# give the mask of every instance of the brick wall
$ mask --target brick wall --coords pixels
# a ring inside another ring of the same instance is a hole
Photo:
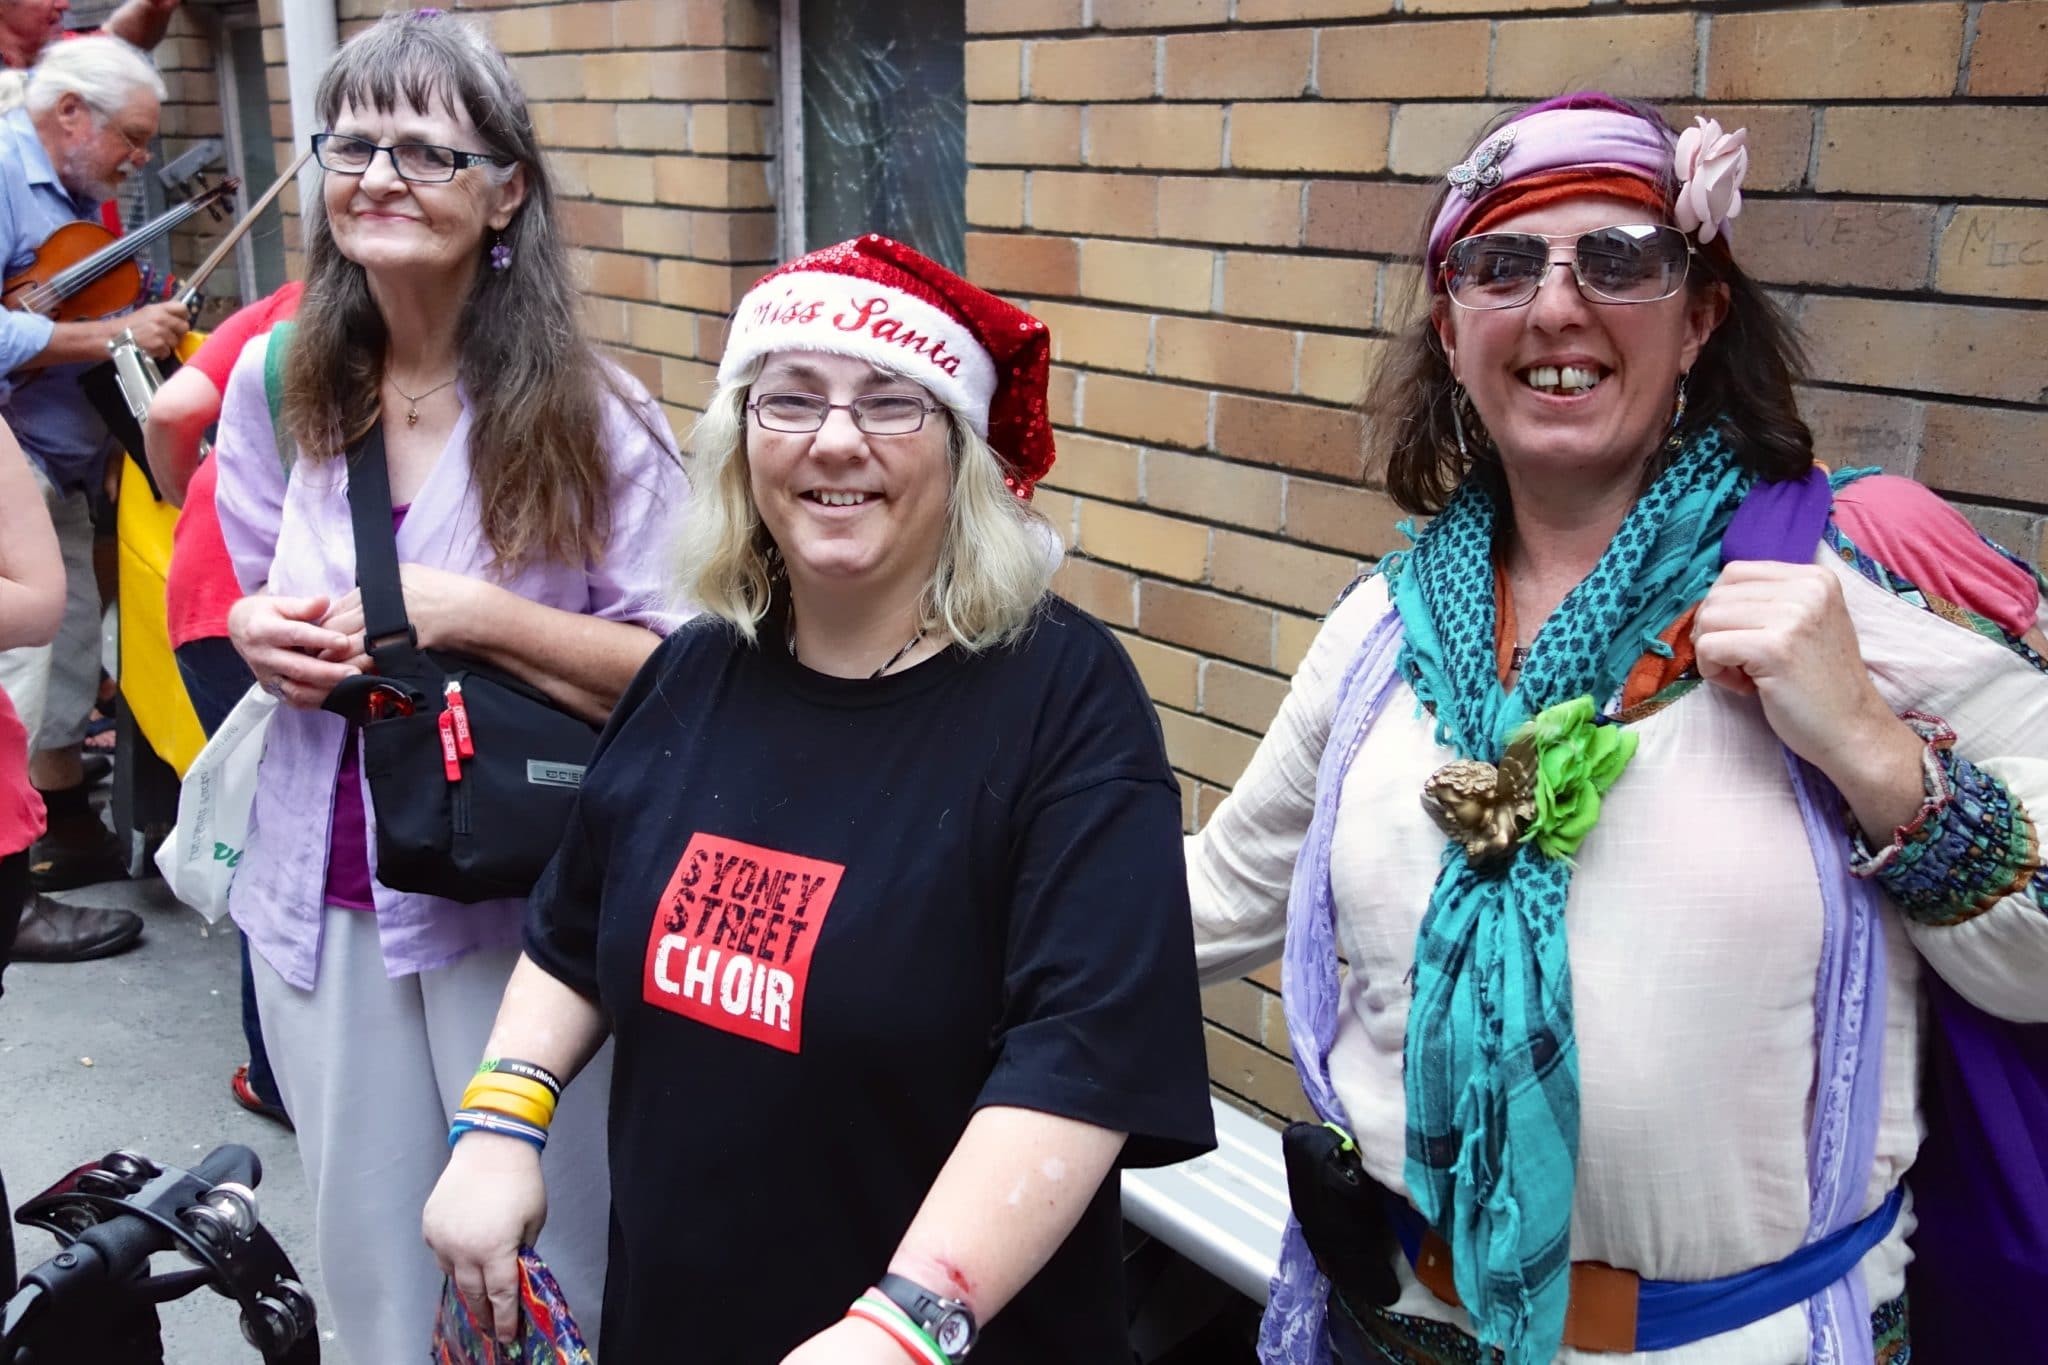
[[[1062,590],[1119,628],[1155,696],[1195,828],[1239,776],[1330,600],[1358,569],[1400,543],[1393,504],[1364,478],[1356,398],[1414,272],[1403,262],[1433,183],[1499,108],[1591,84],[1750,127],[1753,165],[1738,250],[1807,329],[1814,371],[1802,398],[1825,460],[1912,473],[1949,495],[1987,532],[2048,561],[2048,162],[2048,2],[1766,8],[1541,0],[1318,0],[968,0],[970,270],[980,282],[1029,300],[1055,329],[1061,457],[1040,500],[1079,551],[1061,575]],[[1211,1072],[1222,1087],[1276,1114],[1300,1111],[1271,971],[1209,992]]]

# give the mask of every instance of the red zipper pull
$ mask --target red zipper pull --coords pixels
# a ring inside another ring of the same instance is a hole
[[[453,716],[454,733],[460,757],[469,758],[474,756],[473,738],[464,698],[459,681],[455,679],[448,679],[444,689],[446,713]]]
[[[451,711],[444,710],[436,720],[444,763],[444,775],[449,783],[460,782],[462,775],[454,716]]]

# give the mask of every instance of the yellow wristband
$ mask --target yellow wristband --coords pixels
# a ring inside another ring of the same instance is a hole
[[[464,1099],[463,1110],[482,1110],[506,1115],[544,1130],[550,1126],[552,1115],[528,1097],[502,1092],[492,1092]]]
[[[542,1123],[550,1121],[556,1107],[555,1096],[536,1083],[515,1078],[480,1077],[471,1081],[465,1090],[460,1108],[469,1108],[482,1100],[488,1108],[488,1096],[504,1095],[537,1107],[543,1115]]]

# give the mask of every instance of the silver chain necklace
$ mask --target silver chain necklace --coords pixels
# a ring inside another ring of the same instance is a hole
[[[890,671],[920,643],[926,634],[921,625],[910,639],[901,647],[882,665],[869,675],[869,680],[879,679]],[[785,632],[786,647],[793,662],[801,663],[796,644],[794,630],[794,610],[792,602],[786,621]]]

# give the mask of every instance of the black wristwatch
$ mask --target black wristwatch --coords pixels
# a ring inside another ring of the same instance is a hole
[[[955,1365],[967,1356],[978,1339],[978,1326],[972,1310],[962,1300],[945,1298],[900,1275],[884,1274],[875,1286],[909,1316]]]

